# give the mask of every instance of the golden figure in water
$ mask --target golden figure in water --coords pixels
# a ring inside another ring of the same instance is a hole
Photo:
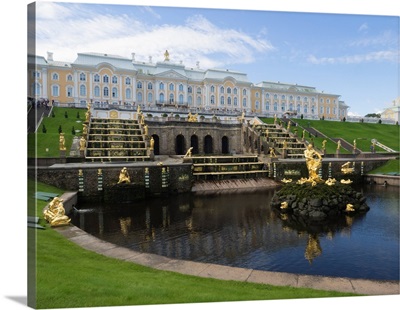
[[[64,200],[58,197],[54,197],[47,208],[44,209],[43,214],[46,221],[49,222],[52,227],[68,225],[71,220],[68,216],[65,215],[65,210],[62,201]]]
[[[306,164],[308,169],[309,175],[309,181],[319,181],[321,180],[318,174],[318,170],[322,165],[322,157],[318,152],[314,150],[312,144],[309,144],[304,152],[304,155],[306,160]]]

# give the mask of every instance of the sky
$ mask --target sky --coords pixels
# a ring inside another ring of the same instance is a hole
[[[103,52],[128,57],[135,51],[136,58],[145,61],[152,55],[154,61],[163,59],[163,50],[169,49],[171,61],[182,61],[188,66],[193,66],[197,60],[202,68],[226,68],[247,73],[249,80],[255,83],[266,80],[302,84],[340,95],[341,99],[351,106],[350,112],[363,114],[378,111],[399,95],[398,62],[393,54],[398,50],[398,17],[400,13],[400,7],[394,0],[269,0],[255,1],[201,0],[201,8],[196,1],[178,0],[86,0],[85,3],[106,4],[112,2],[120,6],[77,6],[80,1],[69,0],[77,9],[71,12],[71,5],[65,6],[61,11],[43,7],[38,16],[37,53],[46,57],[47,51],[53,52],[55,60],[74,61],[78,52]],[[3,110],[0,126],[2,149],[0,153],[3,209],[4,216],[0,231],[2,250],[0,269],[0,307],[7,310],[26,309],[27,288],[26,213],[26,192],[23,188],[26,183],[26,126],[23,120],[26,114],[26,72],[27,34],[27,6],[32,0],[1,1],[0,20],[2,27],[2,72],[0,82],[3,98],[1,102]],[[306,309],[317,307],[327,310],[346,309],[351,306],[369,309],[399,304],[400,295],[386,296],[372,296],[353,299],[342,298],[305,299],[231,303],[208,303],[204,304],[118,307],[94,307],[89,309],[181,310],[216,309],[228,307],[235,309],[250,308],[256,310],[268,307]],[[143,6],[133,11],[132,7],[122,6],[127,4]],[[147,4],[164,8],[145,7]],[[272,14],[265,11],[284,12]],[[184,6],[188,9],[174,9]]]
[[[66,2],[38,2],[36,9],[36,54],[47,57],[47,52],[52,52],[55,60],[73,62],[80,52],[95,52],[111,54],[130,58],[133,52],[137,61],[148,61],[151,55],[153,62],[163,60],[165,50],[169,51],[171,62],[182,62],[188,67],[195,67],[198,61],[202,69],[220,68],[244,72],[252,83],[268,81],[312,86],[326,93],[341,95],[340,99],[350,106],[349,114],[363,116],[369,113],[378,113],[390,105],[399,95],[399,17],[360,14],[314,13],[230,8],[186,7],[169,7],[158,5],[143,6],[131,0],[117,4]]]

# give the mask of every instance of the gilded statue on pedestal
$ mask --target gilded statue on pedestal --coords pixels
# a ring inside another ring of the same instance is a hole
[[[187,151],[185,155],[184,154],[184,158],[189,157],[193,156],[192,155],[192,153],[193,147],[190,147]]]
[[[59,141],[59,150],[66,150],[65,144],[65,140],[64,133],[61,132],[60,134]]]
[[[119,180],[117,184],[124,183],[130,183],[130,177],[126,167],[123,167],[123,168],[120,173],[119,178]]]
[[[68,225],[71,220],[68,216],[65,215],[65,210],[62,201],[64,200],[58,197],[54,197],[47,208],[44,209],[43,214],[46,221],[49,222],[52,227]]]
[[[308,169],[309,175],[309,181],[319,181],[321,180],[318,174],[318,170],[322,165],[322,157],[318,152],[314,150],[312,144],[309,144],[304,152],[304,155],[306,160],[306,164]]]
[[[80,151],[84,151],[86,147],[86,140],[84,136],[83,135],[80,139]]]

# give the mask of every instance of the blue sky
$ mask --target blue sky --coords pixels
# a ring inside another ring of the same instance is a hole
[[[37,54],[46,56],[47,51],[53,52],[55,60],[74,61],[78,52],[97,52],[129,57],[134,51],[137,60],[147,61],[150,55],[154,61],[162,61],[164,50],[169,50],[171,61],[184,63],[187,67],[194,67],[198,60],[202,69],[215,68],[235,70],[247,73],[250,82],[275,81],[312,86],[327,93],[339,94],[350,107],[350,114],[362,115],[383,111],[399,94],[399,18],[395,16],[325,13],[290,12],[229,8],[196,8],[149,6],[141,6],[131,1],[134,5],[123,4],[87,3],[39,2],[37,8],[36,34]]]

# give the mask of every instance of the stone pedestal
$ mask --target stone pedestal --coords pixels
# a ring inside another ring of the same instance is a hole
[[[60,150],[60,158],[66,158],[66,150]]]
[[[80,150],[79,153],[81,158],[84,158],[85,157],[85,153],[84,150]]]
[[[155,157],[154,153],[154,149],[149,149],[148,153],[150,158],[150,160],[154,161]]]
[[[337,149],[336,152],[336,157],[340,157],[340,150]]]

